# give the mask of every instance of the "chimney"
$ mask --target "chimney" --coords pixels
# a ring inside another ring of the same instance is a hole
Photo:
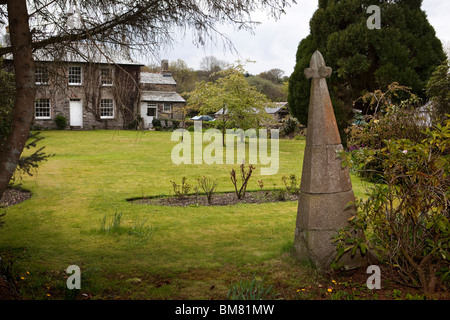
[[[67,20],[66,24],[68,29],[81,29],[82,25],[81,11],[79,9],[77,5],[74,1],[70,1],[69,3],[69,7],[67,13]]]
[[[161,74],[164,76],[166,76],[170,77],[171,76],[171,72],[169,70],[169,64],[168,60],[162,60],[161,63]]]

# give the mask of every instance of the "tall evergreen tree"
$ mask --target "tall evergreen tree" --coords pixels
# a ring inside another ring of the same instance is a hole
[[[364,91],[372,92],[378,89],[385,89],[392,81],[411,87],[413,92],[420,96],[425,97],[425,85],[435,69],[446,59],[440,40],[436,37],[434,28],[429,24],[426,14],[421,8],[422,0],[380,0],[376,1],[370,0],[319,0],[319,5],[310,22],[310,34],[300,42],[296,57],[296,65],[289,82],[289,105],[291,113],[303,124],[307,124],[310,87],[310,81],[304,75],[304,69],[309,67],[310,58],[315,50],[321,51],[328,66],[332,67],[333,74],[329,81],[330,93],[341,134],[352,116],[352,102],[362,95]],[[381,29],[369,29],[366,22],[373,13],[367,13],[367,8],[375,3],[381,8]],[[366,113],[365,106],[358,105]]]

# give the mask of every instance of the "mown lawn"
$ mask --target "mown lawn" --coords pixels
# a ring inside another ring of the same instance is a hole
[[[267,283],[272,283],[284,298],[298,298],[298,290],[321,281],[321,277],[307,266],[300,265],[291,257],[297,206],[297,202],[283,202],[263,204],[241,204],[229,206],[209,206],[169,207],[131,204],[126,199],[136,197],[169,194],[173,193],[170,180],[180,181],[184,175],[193,185],[196,178],[206,175],[216,178],[219,182],[218,191],[233,191],[229,175],[231,168],[237,169],[239,165],[174,165],[171,160],[171,149],[178,143],[170,141],[171,133],[165,132],[101,131],[43,131],[45,152],[56,155],[43,163],[33,177],[25,176],[22,182],[24,188],[33,192],[29,200],[6,209],[5,225],[0,230],[0,254],[4,262],[12,263],[12,272],[25,299],[60,299],[75,298],[110,299],[224,299],[231,286],[242,279],[265,278]],[[261,176],[258,164],[249,184],[249,190],[259,190],[258,180],[263,179],[265,188],[282,187],[281,176],[293,173],[300,178],[305,140],[280,140],[280,169],[274,176]],[[81,291],[66,290],[66,267],[77,264],[81,269]],[[122,214],[121,229],[116,234],[101,231],[102,219],[106,218],[106,226],[111,225],[114,214]],[[364,185],[358,178],[352,177],[354,191],[357,197],[364,197]]]

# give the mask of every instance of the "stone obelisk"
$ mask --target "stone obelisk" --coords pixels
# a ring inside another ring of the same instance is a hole
[[[332,241],[332,236],[336,234],[337,230],[348,225],[348,220],[354,213],[353,209],[348,207],[348,203],[354,201],[354,196],[349,172],[347,167],[342,168],[342,161],[337,153],[343,149],[326,81],[331,76],[332,70],[326,66],[323,57],[320,52],[316,51],[311,58],[310,68],[305,69],[305,74],[308,79],[312,79],[307,128],[306,144],[303,165],[294,244],[296,253],[300,260],[312,262],[314,266],[321,270],[329,269],[331,262],[336,258],[337,250],[335,245]],[[361,263],[361,256],[353,258],[347,256],[342,258],[342,263],[348,268],[358,267]]]

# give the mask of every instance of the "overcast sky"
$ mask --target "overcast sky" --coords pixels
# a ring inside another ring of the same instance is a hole
[[[263,13],[255,13],[254,19],[262,23],[254,29],[254,35],[246,31],[236,31],[231,28],[222,28],[232,41],[239,54],[233,53],[228,50],[224,50],[223,44],[219,41],[217,45],[209,44],[204,47],[198,48],[192,44],[189,31],[184,35],[177,36],[178,43],[174,44],[172,49],[161,52],[161,58],[173,61],[179,58],[183,60],[192,68],[199,69],[200,60],[204,57],[211,55],[231,63],[240,60],[250,59],[257,62],[248,64],[246,68],[251,74],[257,74],[275,68],[283,70],[288,77],[292,72],[295,64],[296,51],[299,42],[309,34],[309,22],[318,5],[318,0],[297,0],[297,4],[286,9],[286,13],[278,20],[270,19]],[[450,25],[449,21],[450,5],[450,0],[423,0],[423,10],[427,13],[429,21],[436,31],[438,37],[446,44],[450,44]],[[151,61],[141,61],[147,64]]]

